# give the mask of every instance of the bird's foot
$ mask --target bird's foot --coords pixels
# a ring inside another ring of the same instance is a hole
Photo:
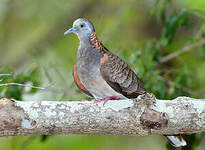
[[[89,100],[83,99],[80,101],[85,102]]]
[[[120,100],[120,98],[115,96],[109,96],[111,97],[107,97],[102,99],[96,99],[95,98],[94,103],[104,102],[103,105],[103,106],[110,100]]]

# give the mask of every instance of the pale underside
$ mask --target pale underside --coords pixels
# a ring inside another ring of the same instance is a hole
[[[126,97],[121,94],[117,92],[109,86],[105,80],[103,79],[101,75],[95,75],[94,77],[89,80],[85,81],[84,82],[85,88],[97,99],[103,99],[103,98],[115,96],[121,99],[125,99]],[[99,70],[98,73],[100,74]]]

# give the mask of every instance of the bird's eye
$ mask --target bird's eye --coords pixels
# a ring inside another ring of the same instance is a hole
[[[84,24],[81,24],[80,27],[83,28],[84,26]]]

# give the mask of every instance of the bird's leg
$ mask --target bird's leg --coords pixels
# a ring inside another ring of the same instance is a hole
[[[101,99],[98,98],[94,100],[94,103],[104,102],[103,105],[104,105],[110,100],[120,100],[120,98],[115,96],[111,96],[109,97],[108,97]]]
[[[85,102],[89,100],[83,99],[80,101]]]

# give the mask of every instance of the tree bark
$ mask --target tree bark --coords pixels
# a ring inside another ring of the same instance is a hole
[[[0,99],[0,136],[34,135],[61,134],[93,134],[130,135],[143,135],[159,134],[166,135],[199,133],[205,132],[205,99],[195,99],[187,97],[179,97],[173,100],[158,100],[151,96],[143,95],[133,100],[125,99],[127,100],[117,100],[109,101],[104,104],[103,102],[97,103],[90,101],[83,102],[75,101],[60,102],[56,101],[18,101],[6,98]]]

